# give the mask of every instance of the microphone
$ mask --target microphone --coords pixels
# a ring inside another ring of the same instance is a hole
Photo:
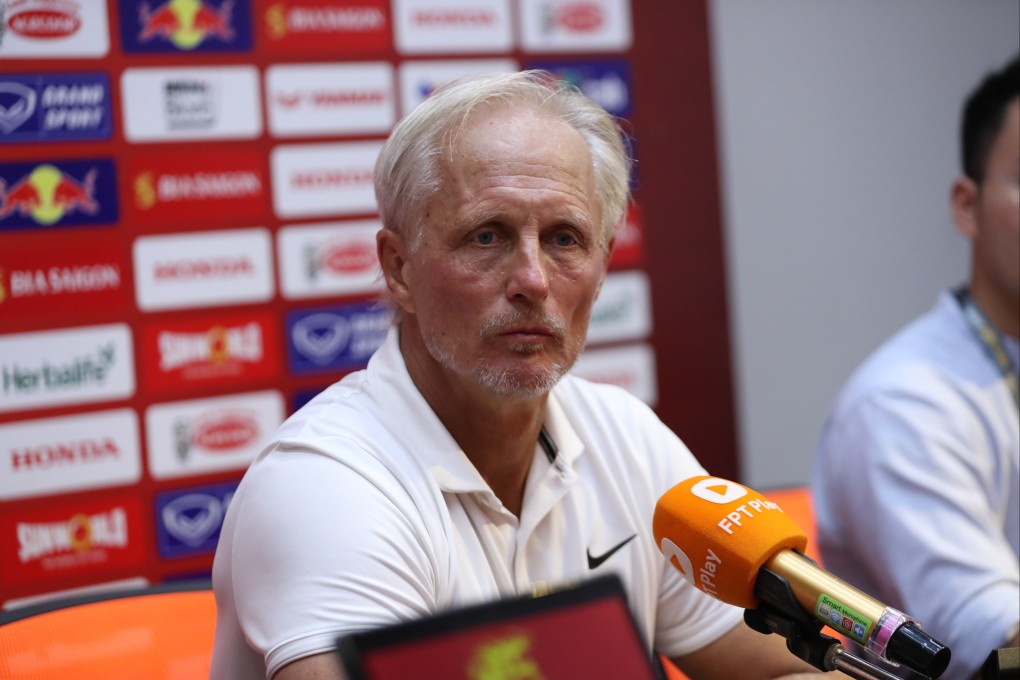
[[[950,649],[922,631],[917,621],[867,595],[829,573],[801,553],[807,545],[807,536],[777,505],[760,494],[736,482],[709,476],[696,476],[675,485],[658,500],[653,517],[653,534],[662,552],[692,585],[719,600],[748,609],[756,609],[762,601],[772,604],[776,576],[787,583],[798,608],[815,619],[854,640],[879,657],[896,665],[901,664],[936,679],[949,663]]]

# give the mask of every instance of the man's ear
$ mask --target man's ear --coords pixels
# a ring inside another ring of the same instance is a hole
[[[957,230],[970,241],[974,240],[978,233],[978,201],[979,187],[973,179],[963,176],[954,181],[950,193],[952,214]]]
[[[377,255],[387,287],[394,301],[407,312],[414,313],[413,299],[411,292],[411,278],[408,262],[405,240],[397,233],[384,227],[377,234]]]

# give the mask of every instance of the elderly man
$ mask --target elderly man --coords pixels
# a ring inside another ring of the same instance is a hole
[[[645,405],[622,390],[565,375],[583,350],[590,311],[607,271],[614,230],[627,205],[629,164],[615,120],[583,96],[539,72],[475,76],[441,88],[396,127],[379,157],[374,178],[384,228],[377,237],[378,254],[395,314],[394,327],[367,367],[331,386],[287,421],[247,473],[232,502],[215,560],[214,577],[219,612],[213,678],[343,678],[333,647],[337,635],[419,617],[450,608],[615,572],[624,581],[638,625],[653,648],[674,659],[695,679],[772,678],[813,669],[787,652],[782,637],[758,635],[741,623],[741,611],[697,592],[660,554],[650,533],[655,500],[681,479],[705,472],[685,446]]]

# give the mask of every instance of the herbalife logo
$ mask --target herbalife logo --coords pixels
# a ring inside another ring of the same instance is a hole
[[[44,360],[39,365],[25,366],[16,363],[2,366],[2,389],[5,396],[14,396],[30,395],[42,392],[52,392],[95,385],[102,385],[116,361],[116,350],[113,341],[100,346],[90,355],[77,356],[65,363],[54,363]]]

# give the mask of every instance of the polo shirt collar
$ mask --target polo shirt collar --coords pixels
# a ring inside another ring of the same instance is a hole
[[[412,381],[399,346],[399,328],[395,323],[387,333],[385,341],[370,360],[368,366],[369,381],[378,392],[381,409],[399,413],[400,421],[390,423],[402,431],[401,438],[411,442],[417,459],[430,471],[439,486],[446,493],[480,493],[491,492],[487,484],[436,415]],[[557,387],[549,395],[544,426],[557,448],[557,457],[553,464],[562,471],[572,470],[573,463],[583,452],[584,447],[557,396]],[[537,456],[546,457],[536,443]],[[398,408],[400,403],[407,408]]]

